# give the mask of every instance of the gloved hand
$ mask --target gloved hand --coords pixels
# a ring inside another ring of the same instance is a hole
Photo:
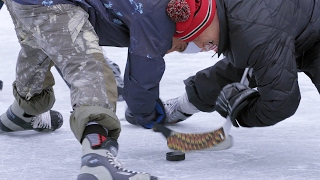
[[[216,101],[215,110],[222,116],[226,118],[228,116],[234,126],[239,127],[238,123],[236,120],[238,116],[242,109],[248,105],[251,101],[259,96],[259,92],[253,89],[252,89],[247,86],[240,83],[233,83],[225,86],[221,91]]]
[[[150,129],[153,127],[154,123],[164,124],[165,123],[166,115],[164,107],[162,101],[159,99],[157,99],[156,102],[155,110],[150,114],[145,116],[134,116],[130,109],[128,108],[126,109],[125,114],[125,119],[131,124],[136,125],[140,125],[144,127],[145,128]]]

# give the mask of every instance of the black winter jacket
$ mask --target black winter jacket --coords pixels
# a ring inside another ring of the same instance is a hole
[[[297,72],[304,71],[311,79],[320,93],[320,3],[316,0],[217,0],[217,10],[220,23],[220,30],[219,55],[223,53],[233,65],[238,68],[252,67],[260,97],[254,101],[246,110],[241,113],[244,122],[255,122],[249,126],[261,126],[272,125],[294,114],[300,102],[300,95]]]

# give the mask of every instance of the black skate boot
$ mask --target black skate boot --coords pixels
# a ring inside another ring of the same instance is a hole
[[[35,116],[29,115],[25,113],[23,109],[19,107],[18,103],[15,100],[14,103],[10,106],[6,112],[6,113],[2,114],[0,118],[0,131],[8,132],[17,131],[30,130],[34,130],[43,132],[47,132],[54,131],[62,126],[63,122],[63,118],[61,114],[59,112],[52,110],[46,112],[42,114]]]
[[[35,116],[31,122],[32,126],[33,126],[33,130],[35,130],[39,132],[47,132],[54,131],[60,128],[63,124],[63,116],[59,112],[54,110],[50,110],[42,114]]]
[[[88,134],[82,142],[83,154],[82,159],[81,172],[79,176],[78,174],[77,180],[157,180],[158,178],[150,175],[150,174],[133,171],[122,168],[120,163],[117,161],[116,157],[118,150],[118,144],[116,140],[112,138],[107,139],[102,136],[98,134]],[[101,143],[102,144],[97,147],[96,145]]]

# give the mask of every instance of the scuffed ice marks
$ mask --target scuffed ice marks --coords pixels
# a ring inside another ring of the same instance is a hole
[[[47,6],[49,6],[53,4],[53,1],[51,0],[44,0],[42,3],[42,5]]]

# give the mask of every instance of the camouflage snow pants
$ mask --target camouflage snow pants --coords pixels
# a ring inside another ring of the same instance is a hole
[[[82,8],[68,4],[61,4],[49,6],[27,5],[23,5],[16,3],[11,0],[6,0],[5,2],[14,23],[16,32],[21,48],[17,61],[16,70],[16,79],[13,84],[14,94],[20,106],[24,109],[26,113],[33,115],[38,115],[51,109],[55,101],[54,92],[52,88],[54,84],[54,80],[50,70],[52,60],[61,71],[65,80],[71,85],[71,104],[74,110],[70,117],[70,126],[77,139],[81,139],[86,124],[91,121],[95,121],[109,130],[109,135],[113,137],[118,138],[120,131],[120,122],[115,114],[117,97],[117,87],[114,76],[112,71],[106,63],[101,48],[98,43],[98,38],[92,26],[88,20],[88,15]]]

